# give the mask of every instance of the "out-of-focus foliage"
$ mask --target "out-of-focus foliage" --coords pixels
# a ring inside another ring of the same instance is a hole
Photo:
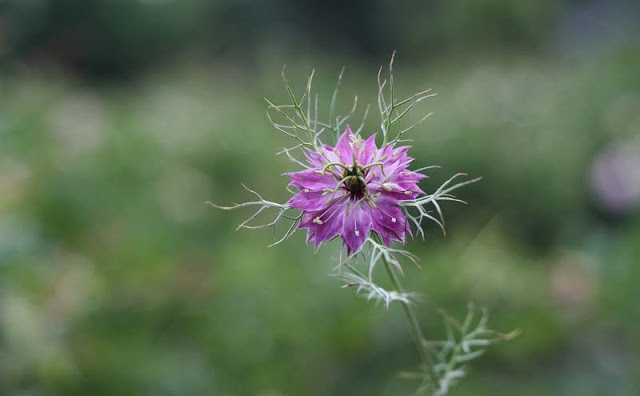
[[[640,50],[634,28],[636,6],[626,2],[433,2],[377,2],[346,9],[278,2],[147,2],[9,1],[1,3],[3,73],[0,84],[0,395],[393,395],[409,393],[416,385],[394,374],[414,367],[417,361],[402,312],[373,305],[340,288],[340,280],[328,276],[338,252],[337,243],[314,254],[301,235],[278,247],[266,248],[274,239],[269,232],[232,231],[247,213],[214,211],[204,201],[226,204],[247,199],[241,181],[273,200],[284,200],[288,160],[272,154],[289,142],[269,128],[262,97],[285,96],[278,79],[282,63],[287,63],[291,82],[303,90],[306,74],[317,65],[316,85],[327,102],[342,64],[347,66],[341,104],[346,111],[355,92],[363,103],[375,100],[377,65],[387,62],[392,48],[397,48],[396,87],[400,94],[431,87],[440,94],[423,105],[435,114],[413,136],[415,167],[442,165],[422,186],[429,191],[456,171],[485,178],[458,194],[470,204],[448,206],[448,236],[442,237],[435,225],[425,242],[415,241],[407,247],[421,258],[421,270],[410,264],[404,268],[406,288],[425,292],[418,309],[428,339],[444,336],[436,307],[463,318],[468,300],[487,307],[496,330],[522,329],[522,335],[470,365],[471,373],[452,395],[635,395],[640,387],[640,197]],[[82,30],[86,45],[66,41],[65,28]],[[73,60],[71,69],[57,69],[50,59]],[[108,83],[83,80],[104,72],[113,77]],[[371,119],[366,130],[375,132],[376,120]]]
[[[266,46],[283,47],[297,46],[309,50],[336,51],[352,51],[377,62],[395,49],[404,54],[405,60],[420,59],[454,51],[473,51],[478,44],[484,47],[520,49],[542,47],[553,32],[551,28],[557,15],[572,2],[543,0],[532,2],[515,2],[508,0],[489,0],[478,2],[463,0],[411,1],[399,2],[390,0],[318,1],[269,0],[263,1],[203,0],[7,0],[1,4],[4,53],[10,58],[26,58],[37,62],[52,61],[61,63],[78,72],[95,76],[128,75],[137,70],[164,63],[175,55],[200,50],[212,55],[236,56],[241,60],[255,62]]]

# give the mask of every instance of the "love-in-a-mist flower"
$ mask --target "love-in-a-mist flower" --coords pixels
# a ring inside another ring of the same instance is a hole
[[[368,299],[383,302],[387,309],[393,301],[402,304],[415,339],[418,354],[422,361],[418,374],[422,381],[416,394],[446,395],[451,385],[465,375],[465,364],[481,355],[486,346],[512,338],[517,333],[501,334],[486,328],[487,315],[484,311],[479,319],[471,307],[463,326],[450,326],[454,319],[447,317],[447,341],[428,344],[413,312],[414,293],[404,291],[396,272],[401,270],[399,258],[416,259],[410,252],[390,246],[393,240],[403,243],[412,230],[416,235],[424,237],[423,220],[432,220],[444,229],[444,221],[440,203],[447,201],[461,202],[451,192],[480,179],[453,182],[464,174],[454,174],[432,193],[426,194],[418,187],[418,182],[426,177],[419,172],[430,167],[414,171],[407,169],[413,159],[407,155],[409,147],[397,145],[406,133],[414,129],[429,117],[430,113],[408,127],[400,128],[400,120],[419,103],[435,95],[427,89],[403,99],[395,98],[392,55],[388,79],[382,77],[382,67],[378,75],[378,106],[382,147],[376,147],[376,135],[363,138],[344,125],[356,112],[357,96],[350,112],[336,117],[335,103],[342,77],[341,73],[329,107],[329,122],[319,119],[318,96],[312,89],[313,72],[308,78],[305,92],[297,97],[283,73],[283,80],[291,103],[278,106],[269,101],[267,115],[272,125],[284,135],[296,141],[295,146],[283,149],[280,153],[305,170],[285,174],[290,178],[289,190],[295,194],[285,203],[271,201],[245,186],[255,199],[229,206],[212,205],[217,208],[228,210],[253,207],[257,210],[237,228],[270,228],[284,222],[288,228],[271,246],[284,242],[299,229],[307,229],[307,242],[313,241],[316,248],[323,242],[340,237],[349,255],[334,268],[334,275]],[[379,262],[384,264],[395,289],[387,290],[374,281],[374,270]],[[335,133],[337,140],[335,147],[320,143],[322,132]],[[358,131],[365,127],[366,109]],[[273,216],[260,217],[270,210]],[[431,214],[431,207],[435,208],[438,216]],[[460,347],[462,342],[472,347]],[[362,265],[369,267],[363,272]]]
[[[307,150],[305,155],[310,168],[306,170],[285,174],[291,178],[290,185],[299,191],[287,203],[290,207],[304,211],[299,226],[307,229],[307,242],[313,241],[316,248],[323,242],[340,236],[347,248],[348,254],[355,252],[362,246],[372,230],[376,232],[387,246],[394,240],[405,242],[405,234],[411,232],[410,228],[399,201],[414,199],[423,192],[416,184],[426,176],[406,169],[413,159],[406,154],[410,146],[397,147],[392,143],[378,149],[375,142],[375,134],[364,140],[348,127],[338,140],[335,147],[323,145],[317,151]]]

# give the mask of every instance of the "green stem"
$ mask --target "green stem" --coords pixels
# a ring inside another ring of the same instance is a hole
[[[436,386],[438,386],[438,377],[434,369],[433,359],[426,349],[426,340],[420,327],[412,307],[408,302],[400,301],[401,304],[409,322],[420,357],[428,372],[432,382]],[[390,263],[385,258],[384,261],[385,267],[396,291],[403,294],[403,289],[397,275],[393,270]]]

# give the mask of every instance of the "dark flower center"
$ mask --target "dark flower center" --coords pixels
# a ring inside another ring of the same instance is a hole
[[[345,179],[344,184],[346,188],[351,194],[352,197],[356,198],[360,198],[365,193],[366,187],[365,176],[362,168],[354,164],[350,170],[345,170],[343,177]]]

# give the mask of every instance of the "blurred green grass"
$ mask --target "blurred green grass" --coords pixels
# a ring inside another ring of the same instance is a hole
[[[329,276],[339,245],[335,243],[314,254],[301,235],[277,247],[266,248],[273,239],[271,232],[232,231],[248,212],[221,212],[204,205],[209,200],[224,204],[247,199],[241,181],[273,200],[286,200],[284,173],[292,166],[274,152],[290,143],[268,127],[262,96],[284,98],[278,77],[283,59],[268,59],[252,70],[225,64],[186,63],[164,68],[126,85],[83,82],[62,74],[54,78],[31,71],[4,76],[0,117],[0,393],[14,395],[209,394],[232,395],[373,395],[408,394],[414,385],[396,377],[398,371],[412,369],[416,363],[404,318],[394,309],[373,306]],[[587,63],[502,54],[479,59],[445,58],[432,62],[404,64],[400,53],[396,74],[399,93],[410,94],[417,88],[431,87],[440,94],[422,107],[436,114],[412,136],[415,166],[442,165],[423,186],[430,191],[451,174],[463,171],[484,180],[459,192],[469,205],[447,205],[448,235],[444,238],[434,224],[426,241],[413,241],[408,248],[422,258],[421,269],[405,266],[405,284],[425,294],[418,311],[430,337],[443,335],[435,311],[439,306],[461,317],[469,300],[490,309],[494,329],[523,329],[522,337],[497,347],[471,367],[473,372],[455,391],[455,395],[634,395],[639,386],[640,314],[640,221],[636,210],[622,217],[608,215],[596,206],[587,176],[596,154],[611,141],[638,144],[640,92],[640,52],[620,50]],[[376,68],[360,60],[331,58],[320,63],[316,79],[321,95],[327,100],[342,64],[348,65],[342,107],[349,107],[348,93],[359,93],[361,101],[374,103]],[[291,81],[301,89],[315,59],[298,59],[287,66]],[[372,115],[366,131],[374,131],[377,123]]]

